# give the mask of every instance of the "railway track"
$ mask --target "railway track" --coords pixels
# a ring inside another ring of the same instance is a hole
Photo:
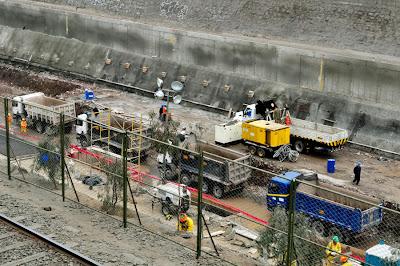
[[[101,265],[96,262],[63,245],[58,243],[51,239],[17,222],[2,214],[0,214],[0,266],[6,266],[29,265]]]

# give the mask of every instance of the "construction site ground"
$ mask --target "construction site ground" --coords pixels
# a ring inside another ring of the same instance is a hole
[[[275,171],[282,169],[297,169],[301,168],[314,170],[321,174],[327,174],[326,168],[327,160],[331,158],[336,159],[336,171],[330,180],[338,185],[346,187],[350,190],[378,197],[378,198],[398,203],[400,202],[400,176],[397,170],[400,166],[400,161],[384,158],[373,153],[361,151],[354,148],[346,147],[344,149],[333,153],[320,153],[302,154],[296,163],[280,162],[268,158],[264,159],[268,165],[272,165]],[[162,102],[160,100],[113,89],[53,75],[45,72],[39,73],[13,67],[9,65],[0,65],[0,96],[12,96],[19,95],[34,91],[42,91],[53,96],[61,97],[70,101],[82,100],[84,88],[94,89],[97,103],[110,107],[116,111],[120,111],[126,114],[142,114],[146,120],[150,111],[154,111],[157,115]],[[172,103],[170,107],[173,119],[179,121],[182,127],[186,127],[188,132],[200,128],[204,129],[201,138],[212,143],[214,139],[214,125],[229,121],[226,116],[216,113],[182,105],[176,105]],[[361,181],[359,186],[352,185],[352,171],[356,160],[362,161]],[[247,153],[245,145],[240,144],[227,147]]]
[[[400,166],[400,161],[382,157],[375,154],[358,150],[347,146],[342,150],[332,153],[320,153],[302,154],[296,163],[282,162],[268,158],[262,159],[264,169],[278,173],[290,169],[307,169],[317,171],[324,181],[358,192],[396,203],[400,203],[400,177],[397,171]],[[115,111],[129,115],[143,115],[144,120],[148,119],[149,112],[153,111],[157,114],[162,102],[156,99],[125,92],[104,86],[100,86],[46,73],[37,73],[16,68],[6,65],[0,65],[0,96],[6,96],[11,97],[35,91],[42,91],[49,95],[62,98],[71,101],[82,101],[85,88],[93,89],[96,97],[95,103],[109,107]],[[220,114],[182,105],[171,104],[170,109],[173,119],[181,123],[181,128],[186,127],[188,132],[202,132],[200,138],[209,142],[214,142],[214,125],[229,121],[228,117]],[[196,248],[193,240],[187,241],[170,234],[174,231],[175,221],[165,221],[159,210],[153,210],[151,206],[151,197],[139,192],[144,190],[137,187],[138,205],[139,211],[143,216],[143,223],[149,228],[161,234],[185,244],[192,248]],[[249,186],[242,195],[225,198],[221,201],[248,212],[257,217],[268,221],[269,215],[265,206],[266,187],[260,186],[253,192],[253,186]],[[0,196],[10,197],[17,202],[20,197],[23,202],[31,198],[30,204],[39,211],[47,203],[57,207],[69,207],[58,200],[45,200],[36,188],[8,182],[2,175],[0,185],[3,186]],[[256,263],[253,244],[245,239],[227,239],[223,237],[216,237],[216,241],[224,256],[229,258],[236,263],[250,265]],[[96,241],[107,241],[107,237],[99,239],[94,235],[90,235],[86,230],[93,222],[89,217],[85,224],[79,225],[79,230],[84,233],[81,241],[89,241],[88,244],[82,244],[84,248],[94,248]],[[98,208],[99,202],[96,189],[90,190],[78,181],[77,188],[80,194],[85,195],[85,201],[91,206]],[[356,160],[361,160],[363,166],[360,185],[356,186],[352,184],[352,171]],[[208,218],[217,222],[211,228],[213,232],[220,230],[227,230],[221,224],[238,219],[234,215],[222,220],[210,212]],[[155,176],[159,175],[154,153],[140,170]],[[327,159],[336,158],[336,170],[334,174],[327,174],[326,169]],[[121,230],[118,234],[110,233],[117,238],[111,237],[112,244],[117,245],[117,241],[123,241],[122,246],[129,243],[132,239],[120,237]],[[227,147],[247,154],[247,148],[242,144],[236,144]],[[30,129],[28,141],[36,142],[41,136]],[[257,226],[240,218],[239,223],[250,229],[257,230]],[[136,254],[146,262],[152,252],[144,250]],[[21,137],[18,126],[14,124],[12,128],[13,137]],[[27,165],[32,164],[29,158],[22,161],[22,168],[30,169]],[[167,258],[173,265],[175,261],[174,254]],[[211,245],[206,241],[205,250],[212,251]],[[101,225],[103,229],[111,230],[112,225]],[[0,113],[0,124],[4,124],[4,114]],[[72,222],[81,215],[77,213],[77,217],[65,220]],[[135,215],[131,214],[131,218],[133,222],[137,223]],[[105,251],[110,243],[103,242]],[[155,253],[158,245],[150,246]],[[85,166],[75,166],[75,169],[85,169]],[[68,195],[73,197],[72,190],[68,189]],[[148,180],[150,185],[155,185],[154,180]],[[128,247],[124,246],[125,250],[125,254],[129,254]],[[120,262],[121,256],[115,261],[110,263]],[[150,264],[159,264],[154,259]],[[24,189],[35,194],[25,193]],[[93,245],[89,240],[94,237]],[[82,170],[80,174],[89,174]],[[129,205],[131,212],[134,206]],[[80,246],[72,242],[72,246]],[[17,187],[19,192],[13,192]],[[70,208],[75,210],[83,208]],[[149,191],[151,187],[144,189]],[[182,257],[180,261],[186,261]],[[100,226],[96,221],[95,225]]]

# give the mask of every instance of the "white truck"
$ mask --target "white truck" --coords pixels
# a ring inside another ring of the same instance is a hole
[[[70,131],[75,120],[76,113],[75,112],[75,102],[69,102],[45,96],[45,94],[41,92],[14,97],[12,103],[12,110],[13,118],[19,122],[22,118],[26,119],[29,127],[34,128],[39,133],[43,133],[45,132],[50,133],[58,130],[60,122],[60,113],[64,113],[64,123],[66,131]]]
[[[348,142],[348,134],[347,130],[300,119],[290,117],[291,122],[290,127],[290,142],[299,153],[312,149],[324,149],[332,152],[342,148]],[[250,120],[255,120],[258,118],[256,112],[256,104],[246,105],[246,108],[242,111],[235,113],[233,120],[227,123],[221,124],[215,126],[215,142],[218,144],[225,145],[242,140],[242,122]],[[273,112],[268,114],[266,119],[272,119]]]

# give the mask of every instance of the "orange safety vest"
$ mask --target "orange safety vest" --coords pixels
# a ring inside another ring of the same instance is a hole
[[[11,123],[12,121],[12,116],[9,114],[7,118],[8,123]]]
[[[27,121],[26,120],[22,120],[21,123],[21,127],[23,128],[27,128]]]

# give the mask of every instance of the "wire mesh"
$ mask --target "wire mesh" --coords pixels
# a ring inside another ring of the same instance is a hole
[[[397,205],[384,202],[330,184],[306,172],[279,174],[283,169],[278,169],[250,155],[200,141],[195,136],[180,129],[179,123],[154,119],[146,121],[140,116],[125,116],[113,113],[108,109],[87,110],[76,117],[72,114],[64,115],[65,124],[60,124],[60,109],[45,108],[9,100],[10,126],[10,157],[13,175],[62,194],[62,150],[65,150],[65,196],[102,212],[123,218],[123,185],[125,173],[128,178],[127,205],[129,221],[159,233],[184,245],[193,248],[200,247],[204,251],[227,257],[232,251],[269,265],[286,265],[288,256],[290,264],[305,265],[340,265],[340,259],[343,255],[349,257],[354,266],[358,262],[368,263],[370,252],[375,257],[386,257],[386,262],[397,259],[398,254],[395,248],[399,246],[399,210]],[[328,260],[332,248],[326,248],[334,236],[338,236],[341,248],[332,261]],[[297,183],[294,194],[294,218],[292,230],[289,205],[290,197],[290,185],[295,179]],[[179,227],[181,213],[185,213],[190,219],[188,228]],[[4,128],[7,121],[2,103],[0,127]],[[123,151],[126,147],[127,173],[123,170]],[[6,159],[3,155],[0,159],[1,170],[6,169]],[[293,249],[288,249],[291,238],[293,236]],[[197,242],[199,224],[201,244]],[[200,187],[202,194],[200,201],[198,197]],[[0,133],[4,140],[4,129]],[[6,154],[2,145],[1,153]],[[124,147],[125,133],[127,139]],[[385,245],[379,243],[384,239]]]

